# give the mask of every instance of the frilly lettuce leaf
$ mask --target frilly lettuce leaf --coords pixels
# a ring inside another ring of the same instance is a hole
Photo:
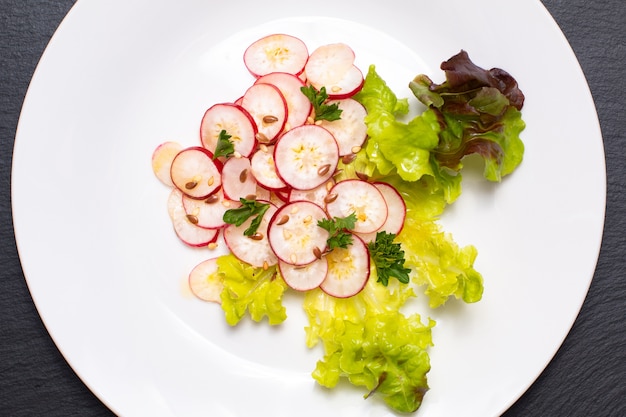
[[[473,63],[464,50],[441,64],[446,76],[446,82],[436,85],[428,76],[420,74],[408,85],[418,99],[437,115],[441,128],[438,145],[432,151],[435,160],[439,166],[458,172],[462,167],[462,157],[475,153],[481,156],[485,162],[484,177],[491,181],[500,181],[502,177],[513,172],[523,159],[524,147],[519,135],[525,127],[520,111],[524,102],[524,96],[513,77],[503,70],[496,68],[489,70],[482,69]]]
[[[482,298],[483,290],[483,277],[473,266],[477,253],[476,248],[472,245],[458,247],[451,234],[444,232],[439,224],[433,221],[419,220],[407,215],[403,231],[396,238],[405,250],[405,266],[414,270],[412,277],[413,282],[421,286],[425,286],[425,293],[429,298],[429,304],[432,309],[441,306],[452,296],[467,303],[473,303],[478,301]]]
[[[310,291],[305,297],[304,308],[311,324],[306,328],[307,344],[310,348],[322,340],[325,355],[318,363],[312,375],[319,384],[328,388],[334,387],[343,376],[353,384],[366,388],[365,398],[375,394],[397,411],[410,412],[417,410],[428,387],[426,376],[430,369],[430,360],[426,349],[432,345],[431,329],[436,323],[431,320],[425,325],[417,313],[407,317],[398,310],[415,294],[411,287],[394,281],[387,287],[377,284],[374,268],[365,289],[355,296],[347,299],[334,298],[319,290]]]
[[[232,326],[236,325],[248,312],[250,316],[254,321],[258,322],[267,317],[270,325],[276,325],[282,323],[287,317],[285,308],[282,303],[282,299],[284,292],[287,287],[280,275],[276,266],[272,266],[267,269],[257,268],[241,262],[233,254],[228,254],[217,258],[218,272],[223,278],[224,288],[221,294],[221,304],[227,323]]]
[[[353,164],[360,173],[370,176],[384,176],[396,174],[404,181],[413,182],[423,179],[427,186],[436,191],[441,191],[446,203],[451,204],[461,193],[461,176],[442,168],[435,159],[433,152],[439,144],[440,123],[438,114],[429,109],[405,123],[398,119],[408,112],[408,99],[398,99],[382,78],[377,73],[374,65],[370,65],[363,88],[354,98],[366,107],[368,114],[365,119],[368,129],[368,138],[363,151],[358,153]]]

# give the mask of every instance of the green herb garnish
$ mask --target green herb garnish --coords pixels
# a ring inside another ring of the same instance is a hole
[[[227,134],[226,130],[221,130],[218,139],[213,159],[215,159],[222,156],[227,157],[234,153],[234,145],[232,141],[230,141],[231,135]]]
[[[325,103],[328,98],[325,87],[323,87],[318,91],[312,86],[307,86],[305,87],[301,87],[301,91],[309,100],[312,103],[315,115],[314,119],[315,121],[322,120],[332,121],[339,120],[342,112],[337,103],[334,103],[329,105]]]
[[[332,219],[323,219],[318,221],[318,226],[328,231],[330,236],[327,240],[328,248],[329,251],[335,248],[346,248],[352,244],[352,235],[348,231],[354,229],[357,218],[356,215],[353,213],[344,218],[335,217]]]
[[[233,224],[238,227],[251,217],[256,216],[252,221],[249,227],[244,232],[244,236],[251,236],[256,233],[265,213],[269,207],[269,203],[260,203],[255,200],[250,200],[243,198],[239,198],[242,205],[241,207],[234,209],[230,209],[225,212],[223,216],[224,221],[229,224]]]
[[[393,277],[402,283],[409,283],[409,274],[411,270],[404,267],[404,252],[401,248],[401,243],[393,243],[396,235],[392,233],[383,232],[377,232],[376,239],[368,244],[370,255],[376,266],[378,275],[378,281],[387,287],[390,278]]]

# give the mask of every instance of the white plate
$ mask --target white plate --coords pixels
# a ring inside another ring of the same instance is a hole
[[[553,356],[567,334],[588,291],[600,246],[605,204],[605,176],[603,146],[593,102],[580,67],[560,30],[539,2],[464,1],[386,1],[355,4],[330,0],[302,3],[285,0],[222,2],[218,7],[206,0],[84,0],[77,2],[53,38],[38,67],[26,97],[15,144],[12,197],[17,244],[30,291],[49,332],[71,366],[95,394],[116,413],[126,416],[194,416],[305,415],[380,416],[391,414],[378,400],[362,400],[362,392],[344,385],[330,393],[316,386],[309,374],[321,352],[304,348],[303,317],[293,296],[288,302],[289,321],[278,329],[246,322],[230,330],[217,306],[198,302],[184,288],[186,273],[207,254],[185,248],[174,238],[165,209],[166,190],[151,173],[150,156],[155,146],[166,139],[195,144],[200,117],[211,103],[235,99],[250,80],[240,60],[245,45],[262,34],[284,31],[300,36],[311,47],[334,40],[349,43],[357,52],[357,62],[364,70],[372,62],[400,96],[411,96],[406,86],[415,74],[424,72],[441,82],[440,63],[463,48],[481,67],[503,67],[517,78],[527,98],[524,110],[526,155],[522,166],[501,185],[487,184],[471,172],[465,173],[464,192],[442,221],[460,244],[475,244],[480,252],[475,266],[485,275],[484,300],[474,305],[451,304],[430,314],[436,321],[429,390],[419,416],[493,416],[503,412],[529,387]]]

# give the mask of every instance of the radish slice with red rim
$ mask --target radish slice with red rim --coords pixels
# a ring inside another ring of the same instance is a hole
[[[284,182],[295,189],[306,190],[315,188],[329,180],[335,172],[339,159],[339,151],[336,140],[328,130],[316,125],[305,125],[291,129],[282,135],[275,145],[274,158],[277,172]]]
[[[387,204],[388,212],[387,218],[385,222],[379,230],[398,235],[403,228],[406,215],[406,205],[404,200],[398,191],[390,184],[382,182],[372,183],[381,193]]]
[[[329,99],[342,99],[349,98],[353,96],[362,89],[364,82],[364,77],[359,68],[353,65],[344,75],[341,79],[335,82],[324,85],[326,89]],[[314,86],[321,89],[322,86]]]
[[[221,187],[221,170],[222,166],[221,162],[217,160],[213,160],[213,154],[205,148],[197,146],[184,149],[175,156],[170,167],[170,175],[174,185],[185,194],[192,198],[204,199]]]
[[[400,193],[390,184],[383,182],[377,182],[372,184],[381,192],[387,204],[388,212],[387,219],[385,222],[377,231],[365,234],[366,233],[357,233],[362,240],[367,243],[375,241],[377,233],[383,231],[397,235],[400,233],[404,225],[406,214],[406,205]]]
[[[208,229],[197,226],[193,219],[186,213],[183,203],[183,195],[178,189],[173,189],[168,200],[168,207],[174,229],[176,234],[182,242],[191,247],[203,247],[217,240],[219,233],[219,229]]]
[[[269,190],[281,190],[287,188],[287,184],[280,178],[277,172],[274,157],[274,146],[263,146],[254,153],[251,159],[251,170],[258,184]]]
[[[222,278],[218,272],[217,258],[211,258],[197,264],[191,271],[188,278],[189,287],[193,294],[198,298],[204,301],[209,301],[221,304],[221,293],[224,287]]]
[[[183,196],[183,205],[188,218],[190,221],[199,227],[211,229],[215,229],[220,228],[226,225],[223,219],[224,213],[229,209],[240,207],[240,202],[226,199],[222,190],[218,190],[217,192],[202,200],[189,198],[188,196]]]
[[[339,298],[345,298],[353,296],[357,294],[365,287],[370,275],[370,260],[369,251],[365,243],[358,236],[353,236],[353,243],[346,248],[336,248],[326,255],[328,266],[328,271],[325,280],[320,284],[320,288],[329,295]]]
[[[324,120],[320,121],[320,125],[330,131],[333,135],[337,142],[340,156],[343,156],[359,152],[367,136],[367,126],[364,119],[367,115],[365,107],[354,99],[349,98],[341,100],[332,100],[327,103],[328,105],[337,104],[342,111],[340,119],[332,121]]]
[[[248,47],[244,53],[244,63],[247,68],[254,76],[258,77],[273,72],[284,72],[297,75],[303,72],[306,63],[309,57],[308,49],[303,41],[293,36],[284,34],[272,34],[257,40]]]
[[[386,202],[380,191],[373,185],[365,181],[355,179],[342,181],[336,184],[329,193],[334,199],[326,204],[327,213],[332,217],[344,218],[354,213],[357,219],[353,231],[359,233],[369,233],[374,232],[380,228],[385,222],[388,216],[388,210]]]
[[[258,132],[256,137],[259,142],[266,143],[270,143],[274,141],[278,135],[282,132],[286,122],[288,109],[286,101],[279,89],[271,84],[259,83],[253,85],[246,90],[242,100],[242,107],[246,109],[252,117],[257,127]]]
[[[285,130],[289,130],[292,128],[305,124],[311,112],[312,105],[308,98],[302,93],[301,88],[305,86],[305,83],[295,75],[282,72],[273,72],[257,79],[256,83],[267,83],[276,86],[282,93],[287,105],[287,120],[285,126]]]
[[[233,143],[234,151],[244,156],[249,156],[253,150],[256,144],[256,140],[257,128],[253,118],[242,106],[232,103],[220,103],[214,105],[207,110],[204,115],[201,122],[200,132],[201,144],[214,154],[221,132],[224,131],[230,136],[229,140]]]
[[[301,266],[292,265],[279,260],[278,264],[281,276],[289,287],[297,291],[307,291],[319,287],[326,277],[328,269],[328,263],[326,257],[322,257],[307,265]]]
[[[257,182],[251,170],[251,163],[248,158],[242,157],[240,158],[229,158],[224,164],[222,171],[222,187],[226,198],[237,201],[241,198],[256,194]]]
[[[268,231],[269,241],[272,249],[278,258],[286,263],[300,266],[308,264],[320,258],[327,248],[328,232],[316,224],[323,219],[328,219],[325,211],[319,206],[313,203],[305,201],[300,201],[287,204],[277,210],[270,223]]]
[[[165,185],[173,187],[174,185],[172,181],[170,172],[172,163],[174,158],[183,148],[183,146],[177,142],[169,141],[157,146],[153,152],[151,160],[153,172],[158,179]]]
[[[255,235],[249,237],[244,235],[244,231],[249,227],[254,218],[252,216],[239,226],[232,224],[228,225],[224,230],[224,237],[226,244],[233,255],[241,261],[249,264],[255,267],[268,267],[276,264],[278,260],[276,256],[271,249],[268,238],[268,225],[270,221],[277,209],[272,203],[263,201],[263,203],[269,204],[269,209],[265,212]]]
[[[322,184],[315,188],[308,190],[303,190],[291,189],[289,196],[289,202],[299,201],[303,200],[306,201],[310,201],[322,207],[325,207],[327,197],[330,190],[335,184],[334,179],[330,178],[326,183]]]
[[[308,82],[318,90],[325,86],[332,85],[340,81],[350,69],[353,65],[355,58],[355,54],[351,47],[343,43],[334,43],[320,46],[312,52],[305,66],[305,73]],[[330,94],[330,92],[327,87],[327,93]]]

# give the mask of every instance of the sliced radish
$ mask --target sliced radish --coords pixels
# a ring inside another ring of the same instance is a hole
[[[322,257],[307,265],[301,266],[292,265],[279,260],[278,264],[281,275],[288,286],[297,291],[307,291],[319,287],[326,277],[328,269],[328,263],[326,257]]]
[[[156,147],[152,155],[151,164],[152,162],[152,168],[155,175],[162,183],[168,186],[174,186],[173,182],[172,182],[170,173],[171,165],[175,156],[183,149],[183,146],[177,142],[169,141],[161,144]]]
[[[305,72],[307,80],[310,83],[318,90],[323,86],[328,86],[339,82],[352,67],[355,59],[355,53],[349,46],[343,43],[334,43],[320,46],[312,52],[305,66]],[[330,93],[327,87],[327,93]]]
[[[299,201],[303,200],[306,201],[310,201],[322,207],[325,207],[327,197],[330,190],[335,184],[334,179],[330,178],[326,183],[322,184],[315,188],[308,190],[303,190],[291,189],[289,196],[289,202]]]
[[[382,182],[378,182],[373,184],[382,194],[387,204],[388,211],[388,215],[386,220],[379,230],[389,232],[387,233],[399,234],[403,228],[406,215],[406,205],[400,193],[390,184]]]
[[[251,159],[251,170],[258,184],[270,190],[279,190],[284,189],[288,186],[279,176],[276,169],[274,158],[274,146],[261,146],[253,155]]]
[[[354,99],[349,98],[341,100],[332,100],[327,103],[328,105],[337,104],[342,111],[340,119],[332,121],[322,120],[319,125],[330,131],[336,139],[339,149],[340,156],[350,155],[350,154],[359,152],[367,136],[367,126],[364,119],[367,115],[365,107]]]
[[[224,287],[222,278],[218,272],[217,258],[211,258],[197,264],[191,271],[188,278],[189,286],[193,294],[201,300],[213,302],[221,304],[221,293]]]
[[[324,85],[330,99],[345,99],[353,96],[362,89],[364,82],[364,77],[359,68],[353,65],[344,75],[345,76],[336,82]],[[315,86],[321,89],[321,86]]]
[[[176,212],[176,210],[180,207],[182,203],[182,199],[184,194],[179,190],[177,188],[173,188],[168,196],[167,205],[167,211],[170,218],[173,222]],[[183,209],[184,211],[184,206]]]
[[[394,187],[387,183],[382,182],[372,183],[382,194],[387,204],[388,212],[387,220],[385,222],[378,230],[370,233],[357,233],[362,240],[366,243],[375,241],[377,233],[383,231],[398,235],[401,231],[404,225],[404,221],[406,216],[406,205],[401,195]]]
[[[279,89],[271,84],[259,83],[251,86],[244,94],[242,101],[242,107],[246,109],[252,117],[257,127],[258,132],[256,137],[259,142],[264,143],[270,143],[274,141],[278,135],[282,132],[286,122],[288,109],[286,101]]]
[[[365,181],[355,179],[342,181],[336,184],[331,190],[328,195],[335,199],[327,203],[326,208],[330,216],[344,218],[354,213],[358,217],[353,231],[359,233],[370,233],[379,229],[385,222],[388,216],[388,210],[386,202],[381,192],[373,185]]]
[[[274,156],[277,172],[284,182],[295,189],[306,190],[315,188],[329,180],[335,172],[339,159],[339,151],[336,140],[328,130],[316,125],[304,125],[292,129],[282,135],[275,145]]]
[[[229,209],[236,208],[240,206],[239,200],[232,201],[226,198],[221,189],[202,200],[194,199],[187,196],[183,196],[183,205],[189,221],[199,227],[211,229],[216,229],[227,225],[223,220],[224,213]]]
[[[219,229],[208,229],[197,226],[186,213],[183,203],[183,194],[177,189],[173,189],[168,200],[168,206],[174,229],[176,234],[186,245],[194,247],[202,247],[215,242],[219,234]]]
[[[284,130],[288,130],[295,127],[305,124],[311,112],[312,105],[308,98],[302,93],[301,89],[306,84],[299,78],[292,74],[281,72],[272,72],[257,79],[256,83],[265,83],[274,85],[280,90],[284,97],[287,105],[287,119]]]
[[[204,115],[201,122],[200,132],[201,144],[214,154],[221,132],[224,131],[230,136],[229,140],[233,143],[234,150],[244,156],[249,156],[256,145],[256,138],[257,130],[256,125],[251,115],[242,106],[232,103],[220,103],[214,105],[207,110]]]
[[[268,189],[261,186],[257,183],[256,192],[255,191],[254,199],[259,200],[263,200],[267,201],[272,200],[272,192]],[[251,197],[253,196],[248,196]],[[253,198],[248,198],[251,199]]]
[[[226,244],[233,255],[243,262],[247,263],[255,267],[268,267],[276,264],[278,260],[270,246],[268,238],[268,225],[270,220],[278,209],[272,203],[266,202],[270,205],[263,217],[255,235],[249,237],[244,235],[244,231],[249,227],[254,217],[251,217],[239,226],[229,225],[224,229],[224,237]]]
[[[329,295],[340,298],[347,298],[355,295],[363,289],[369,278],[370,272],[370,259],[369,252],[365,243],[358,236],[353,236],[353,242],[346,249],[340,248],[336,248],[326,255],[328,263],[328,271],[325,280],[320,284],[320,288]]]
[[[328,219],[325,211],[319,206],[306,200],[287,204],[277,210],[270,223],[268,231],[268,236],[271,247],[277,257],[284,262],[300,266],[308,264],[320,258],[327,248],[328,232],[316,224],[323,219]]]
[[[251,163],[248,158],[242,157],[240,158],[229,158],[224,164],[222,171],[222,187],[226,198],[237,201],[241,198],[256,194],[257,182],[251,170]]]
[[[244,62],[247,68],[254,76],[258,77],[273,72],[285,72],[297,75],[302,72],[309,56],[307,47],[303,41],[293,36],[284,34],[273,34],[262,38],[254,42],[248,47],[244,53]]]
[[[170,174],[173,184],[185,194],[192,198],[204,199],[221,187],[221,172],[222,164],[217,160],[213,160],[213,154],[205,148],[201,147],[189,147],[179,152],[173,159],[170,169]]]

